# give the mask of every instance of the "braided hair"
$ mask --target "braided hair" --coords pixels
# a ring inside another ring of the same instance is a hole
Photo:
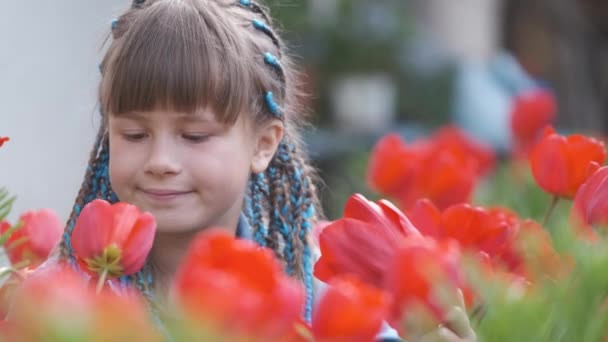
[[[309,239],[313,223],[321,214],[315,186],[317,179],[301,143],[299,133],[305,112],[300,104],[302,97],[293,65],[265,7],[251,0],[134,0],[130,8],[111,23],[111,43],[100,66],[102,74],[99,96],[103,120],[90,156],[84,179],[69,218],[61,244],[61,257],[73,259],[70,238],[75,222],[83,206],[97,197],[116,203],[119,199],[111,189],[108,170],[109,154],[106,113],[122,113],[134,110],[150,110],[160,105],[180,111],[190,112],[202,107],[211,107],[219,120],[233,124],[240,115],[250,115],[256,125],[276,119],[284,124],[284,136],[265,172],[250,175],[243,211],[253,230],[254,240],[260,245],[270,248],[284,264],[286,272],[304,283],[307,295],[304,318],[310,322],[313,299],[313,258]],[[121,282],[134,284],[153,303],[152,271],[147,264],[141,271],[132,276],[121,278]]]

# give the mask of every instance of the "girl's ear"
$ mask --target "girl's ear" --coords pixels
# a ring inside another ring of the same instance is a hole
[[[260,173],[265,171],[272,159],[283,137],[284,131],[283,123],[278,120],[273,120],[257,129],[255,137],[255,146],[254,153],[251,164],[251,169],[252,173]]]

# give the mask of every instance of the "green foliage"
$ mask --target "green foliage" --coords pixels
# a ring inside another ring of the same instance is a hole
[[[0,221],[4,220],[8,215],[10,212],[15,199],[15,197],[10,197],[8,191],[4,188],[0,188]]]
[[[608,290],[608,251],[605,247],[608,242],[604,237],[595,242],[586,241],[574,235],[571,226],[562,221],[554,229],[554,234],[563,242],[561,254],[568,263],[564,262],[564,274],[555,278],[538,274],[540,279],[519,291],[513,291],[513,284],[506,282],[492,282],[480,277],[476,287],[482,293],[487,309],[486,314],[476,330],[481,341],[601,341],[608,336],[608,304],[606,295]],[[570,272],[567,266],[570,261],[574,264]]]
[[[545,226],[551,234],[554,247],[562,257],[562,274],[556,277],[545,273],[541,270],[534,275],[536,280],[519,289],[512,282],[502,281],[492,281],[482,277],[476,277],[476,289],[482,294],[487,310],[481,322],[476,328],[480,341],[601,341],[608,336],[608,304],[607,300],[608,286],[608,241],[604,235],[596,241],[590,241],[582,237],[569,222],[569,215],[572,204],[571,200],[561,199]],[[543,192],[534,182],[533,178],[525,168],[517,169],[512,165],[506,164],[500,166],[496,173],[479,187],[476,196],[476,205],[501,205],[514,209],[522,218],[533,218],[541,223],[550,204],[551,196]]]

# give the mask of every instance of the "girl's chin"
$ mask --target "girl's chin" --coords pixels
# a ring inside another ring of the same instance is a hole
[[[157,226],[157,233],[194,233],[198,232],[202,230],[201,228],[196,228],[195,229],[193,225],[181,225],[175,224],[171,225],[159,224]]]

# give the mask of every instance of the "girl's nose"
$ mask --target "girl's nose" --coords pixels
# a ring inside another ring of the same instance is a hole
[[[178,159],[178,155],[170,142],[166,140],[158,139],[152,143],[144,168],[145,173],[158,176],[177,174],[181,171],[181,165]]]

